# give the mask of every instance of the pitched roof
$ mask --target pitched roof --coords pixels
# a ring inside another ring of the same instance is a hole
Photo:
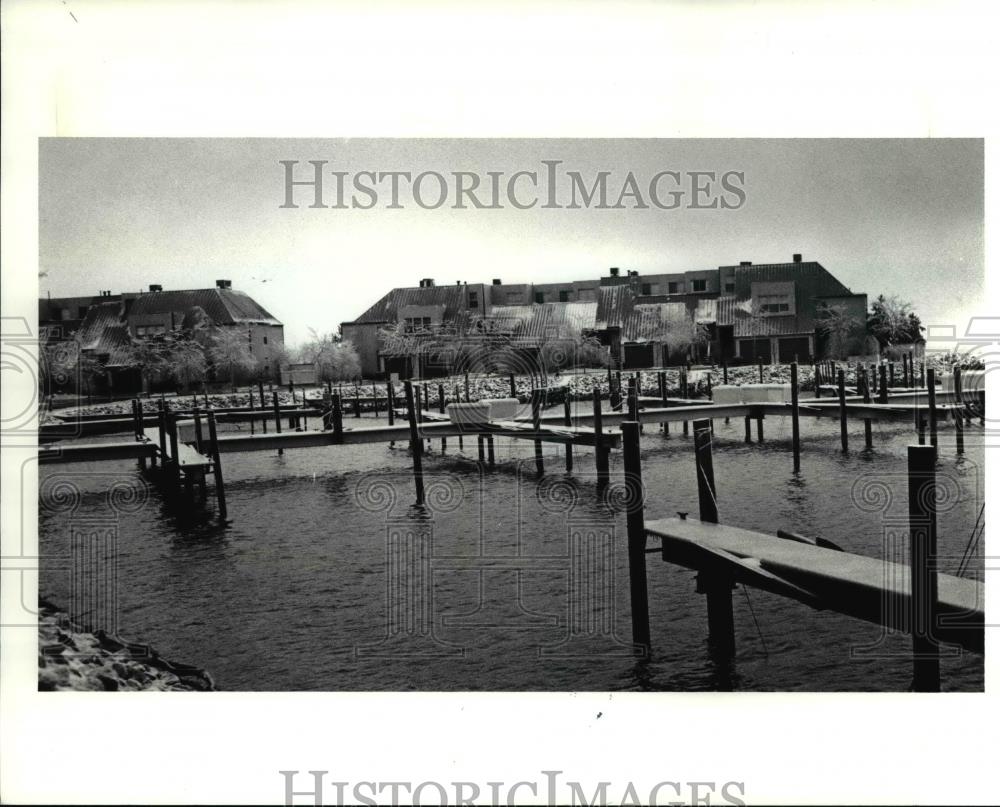
[[[128,316],[138,316],[176,312],[185,312],[196,307],[202,308],[215,324],[228,325],[244,322],[277,325],[282,324],[247,294],[238,290],[213,288],[208,289],[166,291],[146,293],[140,295],[131,301],[128,311]]]
[[[502,323],[503,329],[512,331],[515,338],[538,341],[550,338],[566,337],[578,332],[595,328],[598,304],[595,300],[587,302],[558,302],[516,306],[494,305],[491,310],[490,320]]]
[[[464,310],[464,298],[465,286],[438,286],[426,288],[396,288],[386,294],[353,322],[392,323],[397,322],[399,310],[407,306],[431,306],[444,305],[444,322],[452,321]]]
[[[122,308],[121,302],[96,303],[90,307],[77,333],[81,349],[99,355],[108,355],[107,366],[111,367],[128,365],[131,354],[131,341],[126,324],[121,320]]]

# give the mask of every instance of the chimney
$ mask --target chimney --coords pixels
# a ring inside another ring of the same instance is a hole
[[[492,281],[492,285],[497,286],[502,285],[502,280],[499,278],[494,278]]]
[[[740,261],[740,266],[743,267],[747,267],[752,265],[752,261]]]
[[[431,278],[426,278],[421,280],[420,285],[421,288],[432,288],[434,285],[434,280]]]
[[[217,279],[216,284],[217,288],[222,289],[229,289],[233,286],[231,280],[223,279]]]
[[[802,261],[802,256],[800,253],[796,253],[792,255],[793,263],[801,263]]]
[[[639,274],[637,270],[627,270],[627,275],[630,277],[638,277]]]
[[[617,267],[611,267],[609,270],[611,278],[612,277],[618,277],[619,275],[619,268]]]
[[[161,284],[149,284],[149,292],[154,293],[158,292],[162,292],[163,288]]]

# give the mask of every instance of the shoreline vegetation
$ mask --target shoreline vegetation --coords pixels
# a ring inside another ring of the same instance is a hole
[[[90,632],[72,623],[66,613],[47,601],[39,599],[38,691],[218,691],[208,671],[190,665],[167,661],[148,645],[130,642],[101,630]]]

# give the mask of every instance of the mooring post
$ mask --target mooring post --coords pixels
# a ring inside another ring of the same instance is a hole
[[[445,402],[444,385],[441,383],[438,384],[438,408],[439,414],[445,414]],[[447,443],[446,437],[441,437],[441,452],[443,455],[446,451]]]
[[[639,412],[638,403],[637,384],[634,375],[628,382],[627,406],[628,412],[628,419],[631,421],[639,422]]]
[[[343,408],[342,397],[339,393],[332,395],[332,402],[331,424],[333,429],[335,442],[339,444],[343,443]]]
[[[281,424],[280,409],[277,390],[272,390],[272,400],[275,422],[275,428],[276,434],[281,434],[282,429]],[[279,456],[283,455],[283,448],[278,447],[278,454]]]
[[[531,394],[532,424],[533,430],[537,433],[540,429],[540,411],[541,395],[539,391],[532,389]],[[541,441],[536,439],[534,442],[534,447],[536,471],[539,476],[543,475],[544,471],[544,467]]]
[[[954,401],[952,411],[955,425],[956,443],[956,451],[959,453],[964,453],[964,429],[963,425],[964,409],[962,390],[961,369],[957,366],[953,369],[954,389]]]
[[[455,388],[455,402],[461,402],[461,398],[459,386],[456,383]],[[458,445],[460,451],[464,450],[464,442],[462,434],[459,434],[458,439]],[[466,386],[466,402],[468,402],[468,389]],[[466,376],[467,379],[467,373]]]
[[[881,363],[879,366],[879,403],[883,404],[888,403],[888,393],[887,372],[885,363]]]
[[[482,464],[485,460],[485,450],[484,445],[485,435],[481,433],[477,435],[478,449],[478,461]]]
[[[564,399],[564,425],[568,427],[572,427],[572,405],[568,393]],[[565,445],[565,463],[567,472],[572,472],[573,468],[573,449],[572,442],[568,441]]]
[[[517,398],[517,392],[516,388],[515,377],[513,373],[509,374],[510,392],[510,398]]]
[[[267,419],[265,407],[266,406],[265,402],[263,386],[262,382],[259,380],[258,385],[259,398],[260,404],[260,408],[262,415],[261,423],[262,425],[262,432],[266,434],[268,430],[267,427]]]
[[[212,462],[217,501],[220,519],[225,521],[227,517],[227,509],[223,476],[219,452],[215,411],[210,409],[207,416],[208,420],[209,437]]]
[[[410,438],[410,446],[413,462],[413,467],[416,497],[416,503],[421,506],[424,502],[424,489],[422,467],[422,453],[423,445],[418,432],[413,386],[412,381],[408,380],[404,382]]]
[[[891,388],[895,386],[895,363],[890,361],[888,364],[888,387]]]
[[[395,425],[395,414],[394,410],[395,404],[393,384],[390,380],[386,385],[387,397],[387,411],[388,423],[390,426]]]
[[[470,391],[469,374],[465,372],[464,377],[464,398],[466,403],[470,402]],[[456,390],[456,400],[460,399]]]
[[[847,412],[846,405],[845,378],[843,369],[837,369],[837,386],[839,407],[841,444],[843,453],[848,453],[848,448]]]
[[[180,484],[181,472],[180,472],[178,435],[177,432],[177,416],[173,413],[169,413],[167,419],[168,435],[171,459],[170,470],[175,486],[175,493]]]
[[[644,491],[641,468],[639,426],[638,422],[626,421],[621,424],[625,481],[630,595],[632,618],[632,633],[633,643],[648,652],[650,645],[649,613],[646,564],[646,549],[647,541],[644,523]]]
[[[819,398],[821,397],[821,382],[819,372],[819,366],[814,360],[812,365],[813,373],[813,377],[814,397]]]
[[[871,393],[868,374],[864,365],[859,363],[857,369],[859,391],[863,396],[863,400],[866,404],[871,402]],[[867,450],[872,448],[872,424],[870,418],[864,418],[864,424],[865,446]]]
[[[379,402],[377,389],[375,385],[376,384],[372,384],[373,414],[374,419],[379,417]]]
[[[758,407],[756,411],[757,439],[758,443],[762,443],[764,440],[764,417],[762,408]]]
[[[613,411],[620,411],[622,401],[621,398],[621,376],[620,372],[616,372],[611,384],[609,392],[609,405]]]
[[[751,422],[751,416],[747,415],[745,418],[745,443],[752,443]]]
[[[800,469],[800,442],[799,417],[798,362],[791,363],[791,392],[792,426],[793,462],[793,470],[797,473]]]
[[[722,364],[723,384],[727,386],[729,382],[728,377],[728,368],[726,360],[723,359]]]
[[[158,403],[158,418],[159,440],[161,470],[166,473],[169,469],[167,454],[166,419],[167,414],[162,398]]]
[[[144,436],[144,422],[141,402],[137,397],[132,401],[135,439],[141,442]],[[140,470],[146,470],[147,465],[145,455],[141,455],[137,461],[137,465]]]
[[[633,376],[636,389],[637,395],[642,395],[642,384],[641,371],[636,371]]]
[[[759,383],[764,384],[764,376],[763,365],[762,361],[759,361],[758,364],[759,379]]]
[[[680,388],[681,397],[687,401],[689,394],[687,367],[680,369]],[[682,423],[683,436],[687,437],[689,434],[689,423],[685,419]]]
[[[361,418],[361,408],[360,389],[356,382],[355,386],[354,405],[354,418]]]
[[[935,637],[938,620],[937,539],[935,483],[936,452],[932,446],[908,446],[908,465],[911,601],[910,623],[913,645],[913,690],[919,692],[940,692],[940,670],[939,647]],[[928,385],[932,382],[929,374]]]
[[[253,389],[252,384],[248,386],[249,408],[248,416],[250,420],[250,431],[251,435],[255,435],[255,409],[254,402]]]
[[[492,434],[487,434],[486,438],[488,462],[489,467],[495,467],[495,460],[494,437]]]
[[[614,388],[612,370],[610,361],[609,357],[609,363],[607,367],[607,382],[608,386],[609,402],[613,401],[613,390]]]
[[[200,410],[197,405],[193,407],[192,412],[195,430],[195,446],[198,453],[203,454],[205,453],[203,449],[203,436]]]
[[[732,602],[733,581],[731,576],[722,572],[712,573],[702,570],[697,574],[698,592],[706,594],[709,626],[709,640],[719,654],[730,658],[735,652],[735,641]],[[694,437],[700,520],[707,522],[718,523],[718,509],[712,457],[712,436],[709,420],[699,420],[694,422]]]
[[[599,489],[604,487],[609,482],[609,463],[608,450],[603,441],[602,407],[600,391],[596,386],[593,390],[593,425],[595,436],[595,464],[597,475],[597,484]]]
[[[938,443],[937,432],[936,391],[936,378],[934,368],[926,369],[926,378],[928,399],[930,440],[930,445],[934,448],[935,458],[937,455],[937,447]]]
[[[666,371],[658,371],[658,381],[661,403],[664,408],[668,407],[668,396],[666,378]],[[665,421],[661,423],[661,427],[665,435],[669,435],[669,423]]]

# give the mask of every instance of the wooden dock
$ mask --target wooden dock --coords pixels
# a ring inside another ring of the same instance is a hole
[[[647,536],[662,543],[662,560],[697,570],[708,570],[731,575],[734,581],[800,601],[814,608],[834,611],[897,630],[907,630],[911,604],[910,566],[798,542],[732,526],[692,519],[666,518],[645,523]],[[942,620],[937,638],[981,654],[984,647],[984,585],[975,580],[937,573],[938,600],[937,607]]]

